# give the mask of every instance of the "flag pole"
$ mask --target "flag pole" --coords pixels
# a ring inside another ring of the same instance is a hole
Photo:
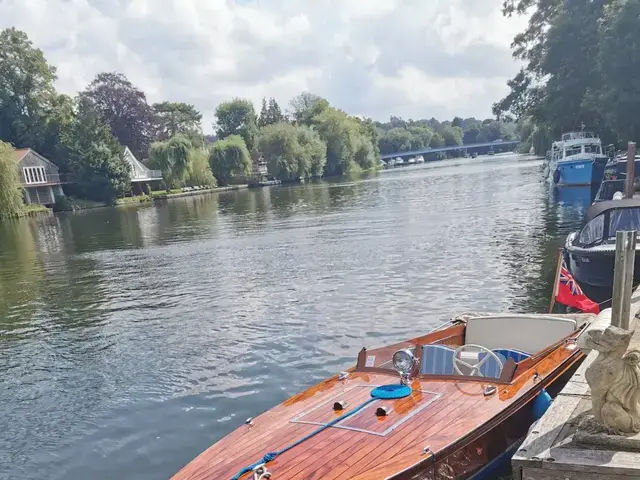
[[[550,303],[549,309],[549,313],[552,313],[555,305],[556,298],[558,291],[558,285],[561,268],[562,262],[562,255],[563,249],[558,247],[556,258],[557,259],[556,264],[556,268],[553,286]]]

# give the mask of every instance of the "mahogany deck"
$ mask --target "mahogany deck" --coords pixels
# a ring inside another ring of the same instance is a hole
[[[476,461],[487,462],[487,451],[472,443],[515,414],[541,390],[582,357],[580,352],[572,343],[560,343],[533,360],[520,363],[510,385],[501,385],[483,380],[420,377],[412,381],[413,394],[406,399],[378,401],[335,426],[329,428],[268,463],[267,467],[275,479],[380,479],[394,476],[423,462],[426,467],[456,452],[468,456],[478,452]],[[217,442],[174,476],[174,480],[230,479],[243,468],[260,460],[265,454],[285,447],[338,416],[332,409],[335,400],[347,400],[347,412],[370,398],[369,391],[376,386],[398,382],[396,373],[352,371],[346,382],[333,377],[291,398],[254,419],[253,426],[244,425]],[[440,332],[419,339],[455,344],[462,339],[460,325],[448,329],[453,336]],[[375,409],[381,405],[388,405],[391,409],[388,417],[376,418]],[[487,384],[497,385],[498,390],[494,395],[486,397],[483,392]],[[380,352],[395,352],[395,347],[375,350],[382,362]],[[436,478],[429,475],[415,476],[410,478]],[[417,343],[415,339],[405,343]],[[425,455],[425,447],[431,452]],[[338,427],[349,427],[358,431]],[[252,477],[248,473],[243,479]]]

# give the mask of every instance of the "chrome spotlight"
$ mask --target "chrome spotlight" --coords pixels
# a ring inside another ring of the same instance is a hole
[[[409,381],[410,375],[414,368],[416,363],[416,359],[413,353],[410,349],[402,349],[395,352],[393,356],[392,360],[394,367],[400,376],[401,378],[401,383],[406,385]]]

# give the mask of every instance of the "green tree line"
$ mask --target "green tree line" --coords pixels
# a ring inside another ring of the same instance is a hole
[[[331,175],[338,175],[379,168],[381,152],[390,153],[420,148],[514,138],[516,124],[507,117],[500,120],[482,120],[455,118],[441,123],[434,119],[413,121],[392,117],[387,124],[353,116],[333,106],[325,98],[306,92],[293,98],[284,110],[274,98],[264,99],[258,115],[251,100],[236,98],[221,104],[215,109],[214,138],[203,136],[202,115],[192,104],[166,101],[150,104],[145,94],[119,72],[100,72],[84,89],[72,97],[55,91],[56,68],[48,63],[42,51],[32,44],[25,32],[13,28],[0,30],[0,141],[4,143],[0,151],[0,168],[5,164],[5,171],[0,176],[0,189],[7,197],[0,205],[9,212],[15,208],[15,200],[20,193],[17,176],[7,173],[14,158],[9,148],[31,148],[55,163],[63,174],[72,174],[74,182],[64,187],[69,194],[82,198],[111,203],[131,190],[129,166],[124,158],[125,147],[151,168],[161,170],[166,189],[184,186],[227,184],[238,177],[247,179],[252,173],[251,155],[258,151],[263,153],[272,177],[286,182]]]
[[[636,113],[640,107],[640,86],[635,75],[640,72],[640,30],[637,25],[640,14],[640,0],[505,0],[503,8],[504,16],[528,15],[529,19],[526,29],[515,37],[512,44],[514,57],[525,64],[516,76],[508,82],[510,93],[492,107],[497,116],[511,115],[518,118],[518,129],[521,137],[539,153],[544,153],[561,133],[578,128],[582,123],[597,132],[604,142],[625,145],[627,141],[640,140],[640,125]]]
[[[452,121],[439,122],[436,118],[417,120],[405,120],[401,118],[392,116],[387,123],[374,122],[379,136],[379,149],[382,154],[441,147],[465,145],[477,143],[492,142],[496,140],[513,140],[517,138],[517,125],[511,117],[505,116],[501,119],[491,119],[479,120],[473,117],[465,119],[456,116]]]

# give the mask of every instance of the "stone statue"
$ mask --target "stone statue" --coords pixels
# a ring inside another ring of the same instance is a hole
[[[604,425],[613,433],[640,433],[640,350],[633,348],[627,351],[633,333],[614,326],[610,326],[603,330],[595,330],[587,331],[586,345],[591,348],[597,350],[599,354],[590,366],[586,369],[585,376],[591,390],[593,411],[593,416],[598,423]]]

